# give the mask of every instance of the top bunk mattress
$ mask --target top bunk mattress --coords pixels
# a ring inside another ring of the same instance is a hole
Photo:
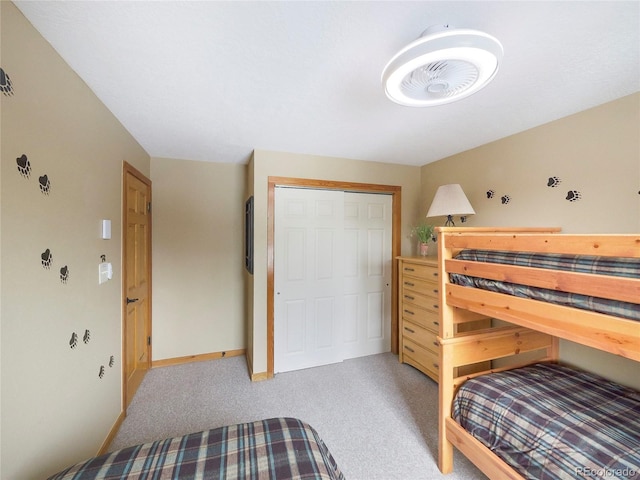
[[[521,266],[629,278],[640,278],[640,258],[625,258],[583,255],[549,254],[485,250],[462,250],[454,259],[461,260]],[[474,287],[492,291],[596,312],[628,319],[640,321],[640,305],[632,303],[536,287],[469,276],[455,273],[450,273],[450,281],[455,284]]]

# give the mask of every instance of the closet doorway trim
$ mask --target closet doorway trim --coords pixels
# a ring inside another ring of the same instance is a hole
[[[271,176],[268,179],[267,244],[267,377],[271,379],[274,375],[274,280],[275,190],[276,186],[285,186],[305,188],[341,190],[346,192],[377,193],[392,194],[392,286],[391,309],[391,352],[398,354],[398,300],[397,281],[398,275],[396,258],[401,252],[401,186],[309,179]]]

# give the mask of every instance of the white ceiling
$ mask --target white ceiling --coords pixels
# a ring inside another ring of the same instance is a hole
[[[615,99],[640,90],[640,1],[497,1],[410,1],[313,1],[46,1],[15,1],[22,12],[115,115],[151,156],[216,162],[245,163],[254,148],[420,166]],[[502,42],[505,52],[502,66],[493,82],[476,94],[455,103],[429,108],[402,107],[386,99],[380,80],[382,69],[397,51],[420,36],[427,27],[440,24],[477,29],[493,35]]]

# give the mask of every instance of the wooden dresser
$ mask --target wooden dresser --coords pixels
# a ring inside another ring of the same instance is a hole
[[[438,382],[439,372],[439,345],[437,339],[439,332],[439,297],[438,268],[437,257],[398,257],[399,287],[399,337],[399,361],[411,365],[427,375],[434,380]],[[466,367],[459,374],[465,374],[490,368],[489,363]],[[472,328],[483,328],[490,325],[490,319],[472,323]]]

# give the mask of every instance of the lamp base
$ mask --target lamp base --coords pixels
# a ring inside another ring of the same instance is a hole
[[[448,215],[447,218],[447,220],[444,225],[445,227],[454,226],[455,226],[455,224],[453,220],[453,216],[452,215]]]

